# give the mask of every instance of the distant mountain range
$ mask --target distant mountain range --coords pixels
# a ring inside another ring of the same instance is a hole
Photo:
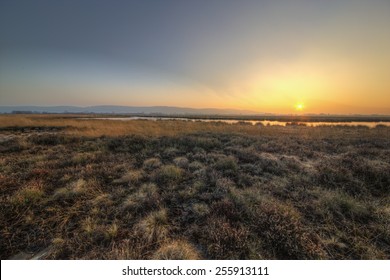
[[[226,109],[205,108],[201,109],[176,107],[162,106],[141,107],[127,106],[113,106],[106,105],[102,106],[91,106],[87,107],[69,106],[0,106],[0,113],[85,113],[108,114],[142,114],[183,115],[255,115],[260,113],[248,110]]]

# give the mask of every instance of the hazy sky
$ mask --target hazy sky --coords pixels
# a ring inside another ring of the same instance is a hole
[[[234,0],[120,1],[79,1],[1,0],[0,5],[0,105],[112,105],[151,106],[155,105],[251,109],[259,112],[294,113],[298,103],[308,113],[337,113],[390,114],[390,0],[330,0],[276,1]]]

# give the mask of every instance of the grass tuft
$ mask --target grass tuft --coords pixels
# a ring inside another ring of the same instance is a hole
[[[200,254],[198,250],[191,244],[186,241],[182,240],[177,240],[164,244],[153,254],[152,259],[163,260],[196,260],[200,259]]]
[[[160,209],[162,210],[151,212],[139,222],[135,225],[134,229],[137,235],[147,242],[152,243],[158,243],[162,242],[168,238],[170,227],[168,220],[167,209]]]
[[[157,169],[156,180],[158,183],[167,184],[172,184],[180,182],[182,178],[184,173],[182,169],[173,165],[163,165],[158,171]]]

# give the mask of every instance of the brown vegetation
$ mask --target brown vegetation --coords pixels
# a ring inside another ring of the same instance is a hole
[[[67,115],[32,115],[20,116],[2,115],[0,120],[0,257],[5,260],[22,252],[33,253],[47,249],[44,258],[52,259],[390,259],[390,128],[382,127],[370,129],[363,127],[315,127],[295,126],[281,127],[177,121],[134,121],[128,122],[71,118]]]

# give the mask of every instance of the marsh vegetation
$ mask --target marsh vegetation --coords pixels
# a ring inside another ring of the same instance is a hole
[[[390,128],[380,126],[376,128],[358,127],[253,126],[242,123],[233,124],[172,121],[155,122],[143,120],[120,122],[105,120],[84,120],[60,116],[19,116],[3,115],[0,119],[0,256],[4,260],[22,252],[34,253],[50,248],[43,258],[52,259],[390,259]]]

